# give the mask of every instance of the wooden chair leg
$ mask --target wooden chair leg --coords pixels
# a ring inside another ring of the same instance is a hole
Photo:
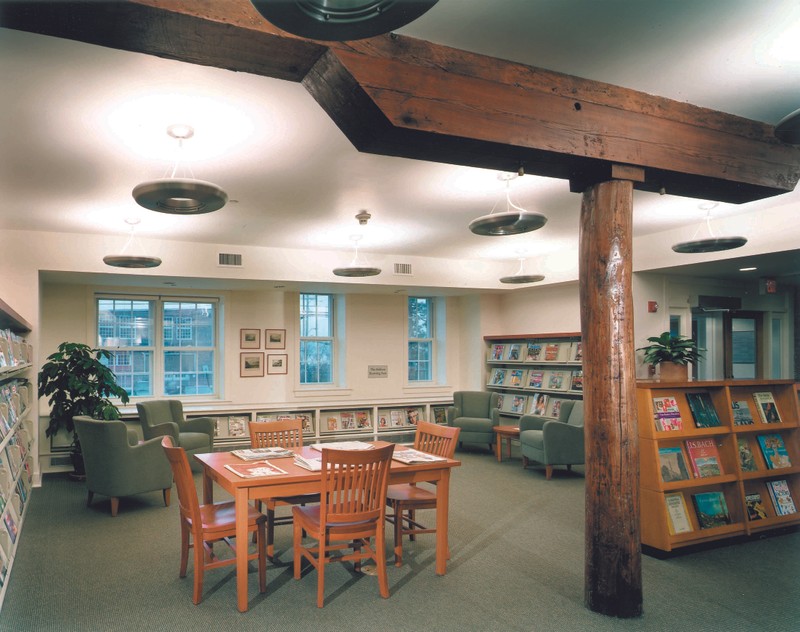
[[[119,498],[117,497],[111,497],[110,502],[111,500],[111,515],[112,517],[116,517],[118,512],[119,504]]]
[[[263,521],[257,524],[256,534],[257,540],[258,563],[259,585],[260,593],[266,593],[266,563],[265,540],[265,527]]]
[[[164,488],[163,493],[164,503],[166,507],[169,507],[171,498],[171,487],[169,488]]]
[[[409,528],[413,528],[412,523],[416,521],[416,513],[413,509],[408,511],[409,523]],[[416,534],[412,532],[409,536],[410,541],[416,541]]]
[[[266,554],[269,559],[272,560],[274,556],[274,531],[275,509],[275,505],[267,502],[267,509],[266,516],[267,514],[266,537]]]
[[[552,476],[553,470],[553,466],[551,465],[547,465],[545,466],[546,480],[550,480]]]
[[[327,551],[325,547],[325,540],[327,536],[324,536],[318,543],[318,562],[316,570],[318,575],[317,598],[317,604],[318,608],[322,608],[324,605],[324,575],[326,563]]]
[[[190,540],[190,534],[189,527],[185,520],[181,519],[181,555],[179,577],[183,578],[186,576],[188,563]]]
[[[522,458],[522,463],[523,469],[527,469],[528,463],[528,459],[527,457],[523,455]]]
[[[194,542],[194,564],[193,599],[193,603],[196,605],[202,601],[202,592],[204,579],[205,563],[205,546],[203,546],[203,542]]]
[[[293,525],[293,555],[294,579],[299,580],[301,577],[301,564],[302,530],[295,518]]]
[[[376,533],[374,546],[375,546],[377,572],[379,584],[379,589],[381,597],[385,599],[389,597],[388,578],[385,553],[385,529],[379,528]]]
[[[402,524],[404,512],[397,504],[395,504],[394,513],[394,525],[393,525],[395,564],[398,567],[402,566]]]

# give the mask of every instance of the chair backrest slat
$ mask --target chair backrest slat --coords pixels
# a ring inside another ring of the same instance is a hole
[[[297,418],[272,421],[257,421],[248,423],[252,448],[278,447],[288,448],[301,447],[303,444],[302,419]]]
[[[460,428],[451,426],[443,426],[427,422],[419,421],[417,427],[414,444],[414,448],[427,453],[452,459],[454,456],[459,434],[460,434]]]

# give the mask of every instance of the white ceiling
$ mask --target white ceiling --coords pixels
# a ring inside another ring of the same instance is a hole
[[[363,207],[374,215],[361,242],[363,252],[470,259],[512,259],[575,247],[580,196],[569,192],[567,182],[526,176],[510,183],[514,202],[550,217],[545,229],[525,235],[497,238],[472,236],[466,225],[477,216],[487,214],[501,197],[505,186],[496,172],[358,153],[301,85],[0,28],[0,191],[0,228],[80,233],[127,233],[126,217],[140,218],[137,235],[201,242],[272,247],[350,249],[357,224],[354,215]],[[800,3],[793,0],[550,0],[442,0],[400,34],[654,94],[773,124],[800,106]],[[181,151],[183,169],[226,188],[232,201],[217,213],[177,218],[138,208],[129,192],[139,182],[170,175],[178,145],[166,135],[166,126],[177,121],[195,126],[195,135]],[[640,236],[699,222],[704,216],[696,200],[636,192],[634,204],[634,235]],[[800,198],[799,192],[745,205],[721,205],[712,211],[715,219]]]

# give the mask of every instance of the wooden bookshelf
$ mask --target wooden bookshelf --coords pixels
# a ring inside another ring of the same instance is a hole
[[[554,418],[558,416],[559,402],[570,399],[582,399],[582,350],[580,333],[573,332],[559,333],[504,335],[489,335],[484,337],[486,348],[486,389],[501,394],[500,406],[501,415],[512,418],[534,413]]]
[[[640,440],[641,528],[642,544],[665,551],[712,541],[753,534],[800,523],[800,410],[797,385],[792,380],[727,380],[698,382],[674,382],[644,381],[637,383],[637,408]],[[716,450],[719,472],[700,477],[693,472],[687,441],[710,441]],[[693,496],[708,493],[723,497],[728,511],[729,520],[720,520],[703,528],[693,502]],[[681,429],[660,430],[653,398],[672,398],[677,406],[682,425]],[[667,495],[681,494],[685,502],[690,530],[673,534],[668,516]],[[689,400],[707,392],[720,425],[698,427]],[[768,491],[768,483],[785,480],[797,511],[786,515],[779,515]],[[777,407],[781,422],[763,423],[753,393],[770,393]],[[768,466],[761,443],[771,436],[778,436],[785,460],[773,460],[776,465]],[[689,477],[673,480],[675,453],[679,450]],[[759,519],[753,519],[746,500],[754,494],[760,495]],[[737,423],[733,408],[734,401],[740,410],[745,405],[753,423]]]

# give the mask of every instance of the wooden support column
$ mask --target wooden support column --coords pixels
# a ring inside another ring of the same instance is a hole
[[[639,500],[639,460],[635,397],[635,371],[632,294],[632,206],[633,184],[631,180],[612,180],[590,186],[583,194],[580,223],[580,287],[582,336],[584,352],[584,380],[586,468],[585,601],[587,608],[598,613],[624,618],[639,617],[642,613],[642,596]],[[611,176],[636,179],[636,174],[620,170]]]

